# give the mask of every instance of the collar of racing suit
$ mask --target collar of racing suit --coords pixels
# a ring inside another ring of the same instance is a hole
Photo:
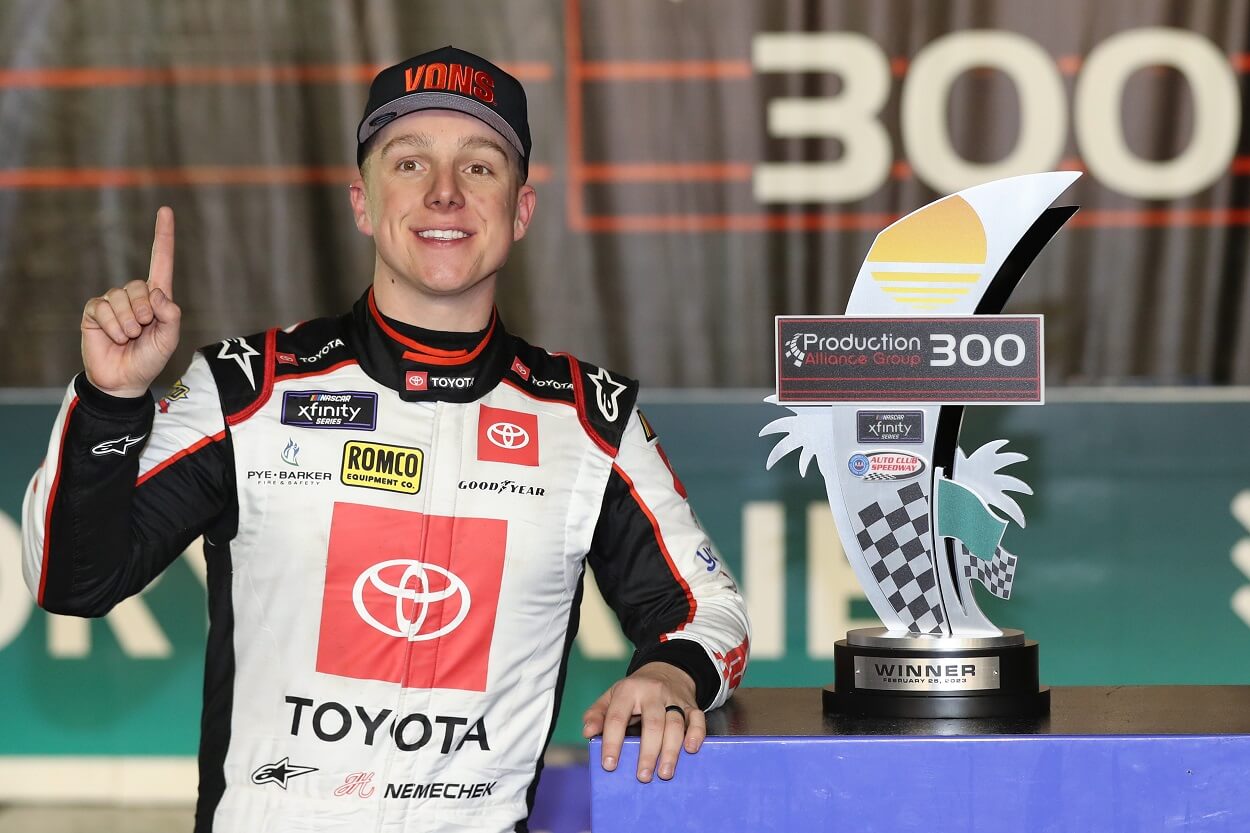
[[[481,398],[498,384],[513,359],[512,341],[495,309],[485,330],[475,333],[457,333],[426,330],[389,319],[379,311],[370,288],[353,307],[348,328],[362,369],[372,378],[396,391],[404,401],[431,401],[470,402]]]

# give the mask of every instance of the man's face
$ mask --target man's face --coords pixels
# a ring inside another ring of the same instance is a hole
[[[425,295],[447,298],[483,289],[492,290],[496,272],[503,266],[513,243],[524,236],[536,201],[533,187],[520,184],[515,160],[505,139],[482,121],[454,110],[423,110],[394,120],[374,137],[361,177],[350,188],[357,228],[374,238],[379,262],[377,278],[393,280]]]

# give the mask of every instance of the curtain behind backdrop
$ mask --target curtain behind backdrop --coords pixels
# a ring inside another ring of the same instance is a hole
[[[1048,379],[1053,383],[1250,384],[1250,299],[1245,290],[1249,158],[1240,124],[1248,46],[1248,2],[915,1],[586,0],[5,0],[0,15],[0,386],[62,385],[80,367],[77,328],[83,302],[108,287],[145,275],[155,209],[167,202],[178,216],[175,296],[184,309],[183,342],[164,382],[172,381],[198,344],[343,310],[367,287],[373,250],[352,224],[346,187],[354,173],[354,132],[374,70],[447,42],[483,54],[517,74],[529,90],[539,214],[503,273],[499,304],[510,329],[550,349],[568,350],[657,386],[771,386],[774,314],[840,314],[871,238],[887,222],[976,179],[1060,167],[1087,171],[1061,201],[1083,207],[1028,272],[1007,310],[1046,314]],[[849,160],[824,186],[816,175],[780,194],[763,184],[768,164]],[[788,131],[768,116],[783,97],[845,105],[862,99],[861,112],[835,109]]]

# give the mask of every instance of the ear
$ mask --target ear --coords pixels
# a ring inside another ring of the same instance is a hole
[[[518,191],[517,204],[514,222],[514,242],[520,240],[525,236],[536,206],[536,192],[532,186],[525,184]]]
[[[349,195],[355,223],[359,231],[366,236],[373,236],[373,229],[368,210],[368,198],[363,177],[356,177],[349,186]]]

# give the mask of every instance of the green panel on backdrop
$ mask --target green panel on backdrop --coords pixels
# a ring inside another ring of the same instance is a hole
[[[8,640],[0,642],[0,700],[4,705],[0,736],[0,755],[96,754],[161,755],[194,754],[199,734],[199,705],[203,666],[202,648],[207,630],[202,587],[186,565],[177,561],[143,598],[172,649],[166,659],[134,659],[126,654],[108,623],[99,619],[85,623],[90,635],[89,650],[83,658],[53,658],[47,648],[50,617],[29,603],[23,584],[21,609],[6,611],[5,617],[23,618],[26,626]],[[0,458],[5,464],[0,477],[0,511],[19,524],[22,498],[31,476],[43,458],[56,408],[48,405],[0,405],[0,422],[6,429],[0,440]],[[22,584],[18,541],[7,535],[0,538],[0,594],[6,599],[13,583]]]
[[[999,437],[1032,459],[1008,471],[1034,486],[1036,495],[1019,497],[1029,526],[1008,528],[1003,545],[1021,557],[1014,598],[1006,603],[981,593],[982,604],[997,624],[1022,628],[1043,643],[1043,673],[1051,684],[1178,683],[1243,683],[1250,679],[1250,631],[1231,606],[1232,596],[1247,580],[1229,558],[1232,548],[1246,532],[1229,511],[1233,497],[1250,486],[1250,437],[1238,429],[1250,416],[1246,403],[1156,404],[1122,403],[1071,403],[1039,407],[969,408],[960,445],[968,451]],[[774,438],[755,438],[758,428],[784,411],[769,405],[724,407],[685,405],[647,408],[675,466],[691,487],[692,499],[703,521],[736,567],[740,564],[741,520],[735,509],[745,500],[781,500],[789,518],[802,515],[808,501],[826,499],[814,461],[805,482],[797,477],[797,454],[790,455],[764,476],[761,467]],[[770,674],[767,682],[787,680],[807,664],[792,642],[777,677]],[[803,632],[806,616],[802,599],[788,595],[787,635]],[[800,538],[786,541],[787,564],[801,558],[808,544],[799,525]],[[767,662],[753,663],[745,683],[759,685]],[[815,679],[828,681],[832,666],[821,661]],[[734,476],[732,459],[751,469]]]
[[[1048,684],[1250,683],[1250,629],[1234,610],[1233,596],[1248,581],[1229,556],[1247,532],[1229,510],[1234,496],[1250,487],[1250,438],[1238,428],[1250,423],[1250,402],[1176,404],[1062,403],[1040,407],[969,408],[962,443],[966,451],[999,436],[1033,459],[1010,472],[1032,484],[1037,494],[1020,498],[1029,526],[1008,528],[1003,545],[1021,557],[1014,599],[1004,603],[981,593],[982,605],[998,625],[1022,628],[1042,644],[1042,675]],[[134,659],[105,620],[89,622],[90,649],[83,658],[53,658],[48,650],[49,617],[34,608],[0,611],[0,701],[5,704],[0,754],[194,754],[197,735],[205,619],[202,585],[186,564],[178,561],[142,599],[171,649],[166,658]],[[799,478],[795,454],[767,473],[762,468],[774,438],[757,438],[758,429],[784,412],[766,404],[664,403],[645,407],[701,518],[730,566],[743,577],[743,505],[759,501],[778,507],[784,518],[784,560],[773,581],[783,581],[779,649],[774,656],[754,656],[745,685],[824,685],[832,678],[831,659],[809,655],[807,565],[809,505],[826,501],[814,461],[806,479]],[[0,438],[0,510],[16,522],[29,475],[41,459],[55,409],[47,405],[3,405],[0,413],[7,430]],[[589,659],[586,646],[610,644],[602,629],[584,628],[571,661],[555,743],[580,743],[580,713],[624,670],[628,653],[609,659]],[[20,576],[19,558],[11,524],[0,527],[0,599]],[[846,618],[870,617],[863,601],[844,600]],[[812,539],[839,559],[835,544]]]

